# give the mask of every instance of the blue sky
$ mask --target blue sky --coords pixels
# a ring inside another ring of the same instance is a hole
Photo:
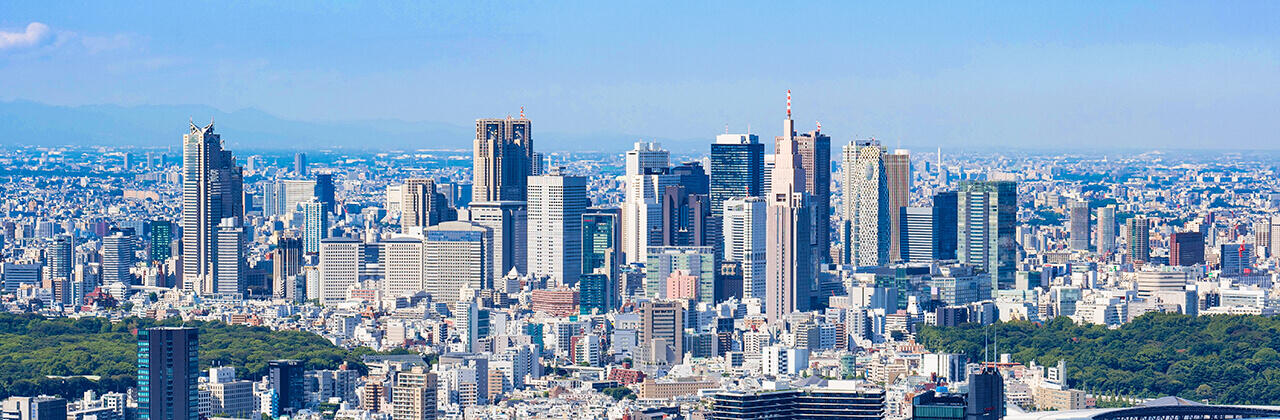
[[[517,113],[523,104],[537,131],[587,137],[604,133],[663,139],[710,139],[725,128],[772,136],[780,130],[786,89],[793,90],[795,119],[804,130],[818,120],[838,143],[872,135],[889,144],[924,148],[996,146],[1149,147],[1209,147],[1280,148],[1280,23],[1280,2],[894,2],[892,6],[840,2],[791,5],[780,2],[516,2],[506,3],[210,2],[62,2],[0,1],[0,100],[26,100],[57,105],[115,104],[134,105],[205,104],[228,112],[252,107],[286,119],[321,122],[388,119],[469,125],[476,118]]]

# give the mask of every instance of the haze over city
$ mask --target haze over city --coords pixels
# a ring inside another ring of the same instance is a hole
[[[637,139],[661,141],[678,151],[691,150],[714,133],[777,130],[783,91],[792,89],[801,127],[819,121],[838,139],[873,136],[903,147],[1137,148],[1142,149],[1197,148],[1268,149],[1280,148],[1280,123],[1271,114],[1280,107],[1279,5],[1274,2],[1233,2],[1230,7],[1200,2],[915,3],[879,5],[842,2],[789,4],[763,2],[590,5],[549,2],[490,3],[224,2],[140,3],[11,1],[0,5],[0,125],[5,142],[40,144],[83,143],[158,146],[183,126],[152,127],[161,119],[224,120],[230,143],[243,147],[288,148],[300,143],[329,147],[467,148],[470,122],[477,115],[516,114],[522,105],[539,123],[544,144],[559,149],[621,151]]]

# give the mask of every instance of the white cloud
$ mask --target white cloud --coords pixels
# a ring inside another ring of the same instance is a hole
[[[39,22],[33,22],[26,26],[25,32],[10,32],[0,31],[0,50],[15,48],[26,48],[40,45],[48,40],[52,37],[52,33],[47,25]]]

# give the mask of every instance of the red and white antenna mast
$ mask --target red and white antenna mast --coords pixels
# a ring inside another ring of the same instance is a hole
[[[790,119],[792,114],[791,111],[791,91],[789,88],[787,91],[787,111],[786,109],[788,119]]]
[[[520,108],[520,118],[522,119],[526,118],[525,117],[524,107],[522,105]]]

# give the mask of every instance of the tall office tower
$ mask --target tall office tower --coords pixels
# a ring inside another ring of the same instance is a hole
[[[670,289],[668,283],[677,272],[684,276],[692,276],[693,301],[713,304],[715,295],[714,284],[716,268],[712,247],[699,246],[695,247],[656,247],[651,247],[645,267],[646,272],[645,287],[647,296],[654,299],[677,299],[666,292]]]
[[[324,305],[331,305],[345,301],[348,297],[348,290],[358,282],[361,262],[362,246],[361,242],[355,239],[346,237],[334,237],[321,240],[319,254],[319,281],[320,303]]]
[[[159,419],[199,420],[200,397],[197,389],[199,340],[197,327],[158,327],[138,330],[138,406],[137,413],[139,419]]]
[[[843,229],[844,257],[841,263],[859,266],[882,266],[890,263],[891,246],[895,241],[891,237],[895,224],[892,220],[897,218],[897,211],[891,208],[889,180],[886,170],[885,150],[876,140],[855,140],[843,147],[844,190],[844,221],[846,225]]]
[[[273,281],[273,296],[277,298],[287,298],[295,295],[292,289],[297,284],[291,284],[290,278],[301,273],[303,250],[302,242],[299,238],[281,237],[277,241],[276,247],[271,253]]]
[[[212,123],[202,128],[192,123],[188,134],[183,136],[182,255],[182,283],[185,290],[212,294],[214,273],[217,267],[214,248],[216,227],[223,219],[228,217],[243,219],[244,215],[242,171],[231,151],[223,149],[219,134],[214,133]]]
[[[1253,244],[1238,244],[1224,244],[1220,245],[1220,268],[1221,276],[1238,276],[1251,273],[1253,269],[1253,261],[1255,253],[1255,249]]]
[[[668,169],[668,173],[677,178],[677,185],[685,187],[689,194],[709,195],[710,182],[709,177],[701,162],[697,161],[690,161],[673,166]]]
[[[505,276],[513,269],[520,273],[527,273],[527,212],[526,203],[521,201],[492,201],[488,202],[470,202],[470,221],[477,223],[490,229],[493,235],[493,253],[490,259],[493,265],[493,277],[495,281]]]
[[[706,194],[691,193],[689,189],[682,184],[667,186],[664,190],[660,201],[662,209],[661,224],[661,246],[714,246],[710,229],[711,221],[711,215],[709,199]]]
[[[1170,250],[1170,260],[1169,265],[1174,266],[1192,266],[1205,263],[1205,243],[1203,234],[1195,231],[1189,232],[1176,232],[1172,233],[1169,240]]]
[[[131,230],[117,230],[103,238],[101,250],[102,258],[102,284],[109,284],[119,283],[132,284],[132,276],[129,269],[134,265],[134,236]]]
[[[49,279],[71,279],[72,270],[74,263],[74,245],[73,240],[70,236],[64,235],[58,235],[45,247],[45,264]]]
[[[456,335],[463,346],[461,351],[467,353],[476,352],[479,346],[480,332],[479,320],[481,316],[474,289],[463,289],[458,299],[450,305],[452,318],[455,322]]]
[[[648,246],[662,244],[662,205],[661,201],[667,186],[678,185],[680,179],[669,173],[669,152],[663,149],[657,143],[637,142],[634,148],[626,152],[624,177],[626,182],[626,187],[622,212],[623,229],[621,234],[623,242],[622,251],[628,263],[641,263],[645,261]]]
[[[806,188],[806,173],[791,117],[790,94],[788,90],[787,117],[784,121],[784,135],[776,138],[775,155],[775,166],[771,172],[770,191],[766,213],[766,242],[767,246],[765,311],[769,320],[776,320],[795,311],[807,312],[815,279],[817,260],[812,248],[814,242],[812,208]]]
[[[379,255],[379,264],[383,271],[383,278],[381,282],[384,299],[392,299],[400,297],[409,297],[425,289],[425,271],[426,263],[424,240],[413,237],[399,237],[382,240]],[[433,293],[433,297],[439,296]]]
[[[607,296],[607,304],[611,306],[615,302],[619,301],[621,292],[618,287],[620,266],[623,262],[621,248],[620,210],[616,208],[597,208],[589,208],[582,218],[582,275],[597,274],[605,276]],[[585,290],[581,293],[585,296]]]
[[[436,374],[431,372],[420,366],[416,366],[407,371],[401,371],[397,374],[395,385],[390,389],[391,420],[432,420],[436,419],[438,385]]]
[[[402,210],[401,219],[402,232],[407,233],[414,228],[424,228],[440,222],[441,217],[435,210],[438,206],[435,200],[437,194],[435,180],[427,178],[416,178],[407,180],[403,188]]]
[[[172,255],[173,226],[173,222],[166,220],[152,220],[149,225],[150,233],[150,238],[148,254],[150,262],[162,262],[168,260]]]
[[[548,276],[558,284],[573,285],[582,271],[582,216],[588,206],[585,177],[564,175],[558,167],[547,175],[528,178],[528,269],[530,274]]]
[[[1128,261],[1135,264],[1148,262],[1150,259],[1150,221],[1144,216],[1135,216],[1126,220],[1126,228],[1127,234],[1126,241],[1126,245],[1128,253]]]
[[[1115,251],[1117,231],[1116,214],[1117,206],[1112,204],[1097,208],[1096,244],[1097,252],[1101,254],[1107,254]]]
[[[898,149],[889,154],[883,155],[886,179],[886,186],[888,190],[888,213],[890,217],[890,232],[889,261],[894,262],[907,260],[906,256],[901,252],[901,220],[897,217],[900,213],[900,209],[909,205],[911,180],[910,176],[910,155],[908,150]]]
[[[458,301],[464,288],[475,291],[491,287],[493,283],[492,262],[488,259],[492,257],[493,232],[488,228],[475,222],[449,221],[424,229],[425,243],[425,266],[423,290],[432,295],[434,301],[447,302]]]
[[[1268,254],[1275,255],[1270,246],[1272,241],[1270,225],[1270,221],[1264,219],[1253,224],[1254,243],[1255,248],[1260,250],[1258,257],[1266,257]],[[1265,253],[1260,251],[1265,249]]]
[[[245,286],[246,264],[244,248],[245,238],[245,231],[238,218],[228,218],[223,219],[216,229],[215,240],[215,261],[216,265],[212,281],[213,289],[206,293],[241,293]]]
[[[301,360],[273,360],[268,362],[268,381],[270,389],[274,391],[278,404],[280,413],[293,413],[305,407],[306,400],[305,387],[304,365]]]
[[[306,154],[302,152],[296,152],[294,158],[294,171],[293,171],[295,175],[304,177],[308,175],[308,166]]]
[[[546,159],[543,154],[535,151],[531,153],[530,172],[530,176],[539,176],[544,174],[546,166]]]
[[[592,273],[584,273],[580,276],[579,285],[579,305],[581,314],[606,314],[616,306],[618,301],[616,294],[617,288],[606,274]]]
[[[967,381],[969,385],[969,392],[965,402],[964,419],[981,420],[998,420],[1005,417],[1005,388],[1002,375],[996,367],[978,367],[974,366],[968,373]]]
[[[1091,245],[1090,236],[1091,229],[1090,218],[1091,213],[1088,202],[1080,200],[1076,200],[1071,202],[1069,206],[1070,237],[1070,249],[1076,251],[1088,251]]]
[[[314,193],[318,200],[324,207],[324,211],[328,213],[334,213],[336,206],[336,191],[333,179],[333,174],[329,172],[323,172],[315,174],[315,186]]]
[[[277,189],[278,192],[283,192],[282,198],[278,197],[280,201],[277,214],[287,214],[296,211],[299,204],[311,201],[317,199],[316,191],[317,185],[315,180],[281,180]]]
[[[472,201],[526,201],[527,179],[533,172],[533,142],[531,136],[531,123],[527,118],[508,119],[477,119],[473,155],[473,180]]]
[[[961,183],[957,198],[958,204],[957,231],[957,252],[960,262],[977,265],[991,277],[993,296],[998,290],[1014,287],[1017,254],[1015,237],[1016,225],[1016,183],[1009,181],[967,181]]]
[[[263,217],[268,218],[279,215],[283,213],[284,191],[282,183],[277,181],[268,181],[263,183],[261,188],[262,204],[262,213]]]
[[[934,241],[933,250],[934,258],[941,260],[957,260],[958,212],[958,192],[950,191],[935,194],[933,198],[933,237]]]
[[[934,209],[926,207],[901,207],[899,217],[901,231],[899,241],[901,245],[900,251],[903,261],[916,262],[931,262],[935,260],[934,251],[934,245],[936,241],[934,237],[935,230],[933,217]]]
[[[641,361],[654,364],[677,364],[683,359],[684,347],[684,317],[682,303],[673,301],[641,301],[638,310],[640,314],[640,330],[638,336],[638,342],[642,344],[639,352]]]
[[[724,202],[722,211],[724,246],[723,260],[739,262],[742,280],[741,290],[743,298],[766,299],[766,287],[767,243],[766,224],[768,203],[764,198],[748,196],[730,198]]]
[[[717,136],[715,143],[711,144],[710,167],[710,199],[713,218],[718,220],[724,213],[723,203],[731,198],[748,197],[762,197],[766,191],[763,189],[764,175],[764,146],[755,134],[723,134]]]
[[[831,150],[830,137],[820,133],[820,125],[816,131],[797,135],[791,131],[792,140],[796,143],[796,152],[799,156],[802,169],[803,191],[809,194],[811,210],[810,215],[813,219],[811,230],[812,244],[811,251],[815,254],[816,262],[826,262],[831,260],[830,252],[831,240],[831,211],[830,207],[831,197]]]
[[[304,217],[304,228],[303,233],[304,252],[309,253],[319,253],[320,241],[328,237],[329,229],[328,213],[324,211],[323,204],[317,201],[311,201],[300,204]]]
[[[1280,254],[1280,216],[1272,216],[1270,219],[1270,235],[1271,243],[1268,244],[1269,251],[1272,257],[1275,257]]]
[[[129,172],[133,165],[132,158],[132,153],[124,152],[122,158],[122,170],[125,172]]]

